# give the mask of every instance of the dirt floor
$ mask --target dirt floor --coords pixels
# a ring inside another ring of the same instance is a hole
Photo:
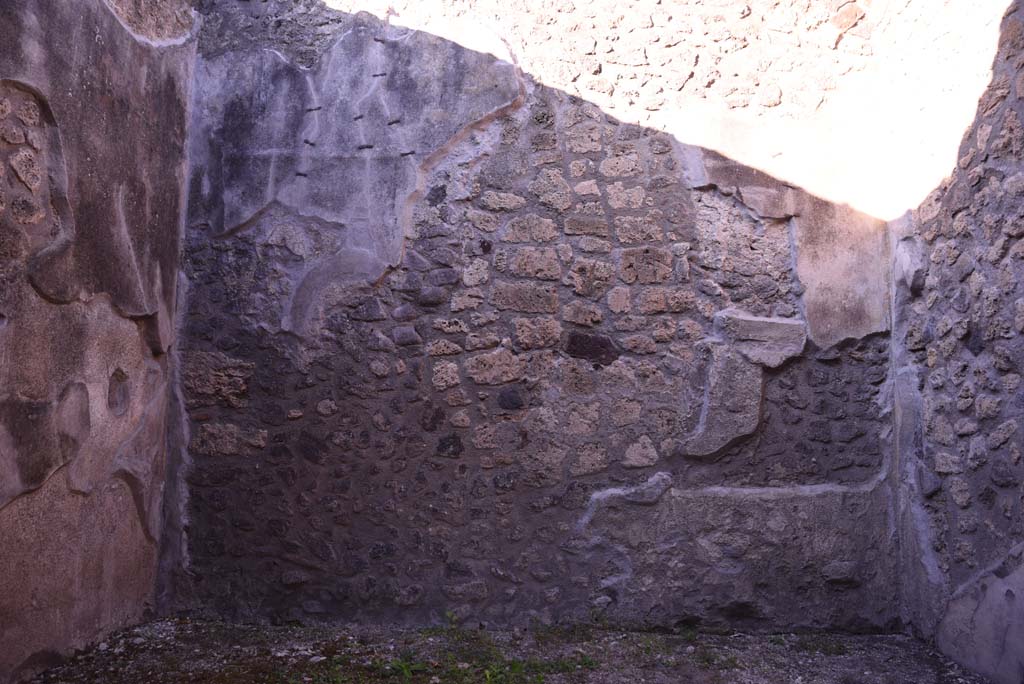
[[[326,629],[230,625],[225,623],[178,619],[150,623],[118,634],[32,680],[37,683],[98,684],[182,683],[221,684],[353,684],[357,683],[476,684],[668,684],[984,684],[985,680],[968,674],[921,643],[908,637],[888,635],[859,636],[830,634],[726,635],[686,631],[670,634],[621,632],[590,627],[533,629],[528,631],[488,632],[449,627],[404,631],[373,629]]]

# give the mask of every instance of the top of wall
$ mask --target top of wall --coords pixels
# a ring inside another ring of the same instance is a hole
[[[989,81],[999,24],[1009,0],[884,0],[684,1],[668,3],[650,0],[537,3],[530,0],[443,1],[327,0],[328,5],[347,11],[369,11],[395,25],[422,28],[474,49],[499,53],[508,45],[525,71],[544,84],[584,98],[621,119],[668,132],[682,142],[703,146],[830,200],[888,221],[917,206],[955,164],[960,136],[973,119],[976,102]]]

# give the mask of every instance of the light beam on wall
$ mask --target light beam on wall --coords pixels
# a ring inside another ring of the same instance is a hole
[[[955,168],[961,138],[975,117],[978,100],[990,82],[1000,23],[1008,0],[870,0],[814,2],[806,12],[787,2],[638,2],[626,7],[615,1],[536,3],[523,0],[482,0],[473,3],[372,0],[327,0],[327,5],[343,11],[369,11],[398,25],[423,30],[502,59],[516,58],[522,69],[544,84],[586,98],[622,120],[664,130],[683,142],[705,147],[834,202],[889,221],[916,207]]]

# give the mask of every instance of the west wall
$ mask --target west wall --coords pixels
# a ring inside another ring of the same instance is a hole
[[[183,395],[188,415],[188,565],[179,589],[187,605],[244,618],[428,622],[456,618],[496,625],[594,619],[637,625],[732,624],[754,629],[787,627],[892,628],[898,623],[894,507],[890,484],[892,421],[888,410],[889,244],[885,223],[654,129],[622,121],[588,100],[535,81],[496,41],[490,54],[364,16],[329,13],[313,4],[210,7],[201,39],[192,123]]]
[[[149,614],[153,605],[164,481],[166,428],[183,194],[186,112],[194,45],[188,41],[192,14],[182,3],[145,4],[132,2],[11,0],[0,5],[0,583],[0,681],[31,673],[55,658]]]

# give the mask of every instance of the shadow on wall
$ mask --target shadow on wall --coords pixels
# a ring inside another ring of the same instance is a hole
[[[182,603],[236,617],[314,620],[386,620],[415,624],[456,618],[496,625],[598,619],[629,625],[728,624],[753,629],[792,627],[891,629],[900,624],[891,481],[891,421],[884,397],[889,368],[889,243],[884,223],[654,130],[619,122],[591,103],[533,82],[513,65],[428,34],[385,25],[366,15],[339,15],[321,56],[300,67],[251,14],[258,8],[218,9],[201,36],[191,134],[191,190],[185,267],[190,289],[184,324],[183,390],[189,430],[188,571],[176,578]]]
[[[191,291],[184,322],[183,397],[188,423],[187,564],[170,577],[180,605],[246,618],[436,622],[444,617],[495,625],[596,619],[641,626],[724,624],[746,628],[937,629],[952,585],[948,556],[970,525],[944,523],[947,498],[961,511],[962,490],[991,472],[944,480],[934,436],[918,433],[916,415],[935,426],[934,379],[917,395],[915,373],[936,367],[928,345],[941,324],[921,324],[922,345],[887,338],[893,303],[900,327],[927,319],[947,284],[982,303],[986,282],[958,285],[982,272],[915,227],[933,220],[970,235],[960,216],[966,196],[1013,177],[1020,127],[1007,112],[1016,103],[1016,18],[1005,25],[995,80],[980,104],[985,149],[962,163],[965,176],[935,208],[894,227],[898,282],[891,284],[890,232],[885,224],[655,130],[619,122],[592,103],[531,81],[514,66],[425,33],[388,26],[365,15],[329,14],[322,52],[300,67],[265,22],[246,15],[283,10],[273,6],[217,9],[201,35],[191,135],[191,190],[185,268]],[[977,654],[1020,628],[1009,608],[990,619],[946,617],[946,650],[1006,682],[1013,654],[971,660],[961,646],[972,637]],[[1015,425],[992,449],[1004,484],[984,495],[984,510],[1002,514],[988,547],[997,558],[1020,528],[1020,464],[1006,444],[1020,444]],[[1017,410],[1008,399],[947,439],[970,436]],[[1013,276],[1012,231],[990,264]],[[313,27],[289,25],[290,40],[309,40]],[[1001,171],[971,166],[985,157],[1004,160]],[[1012,295],[1016,279],[1003,277],[1001,298]],[[942,263],[960,279],[946,283]]]
[[[921,580],[909,585],[907,601],[917,627],[930,636],[936,623],[938,645],[957,660],[1003,684],[1024,681],[1024,567],[1024,470],[1020,424],[1024,415],[1020,374],[1024,364],[1024,294],[1020,289],[1024,206],[1024,128],[1021,123],[1024,88],[1024,20],[1015,1],[1003,21],[991,84],[979,102],[976,120],[962,141],[957,167],[915,213],[913,224],[898,227],[895,254],[897,290],[894,347],[905,382],[900,384],[896,407],[897,416],[903,415],[901,496],[909,534],[904,549],[904,576]]]

